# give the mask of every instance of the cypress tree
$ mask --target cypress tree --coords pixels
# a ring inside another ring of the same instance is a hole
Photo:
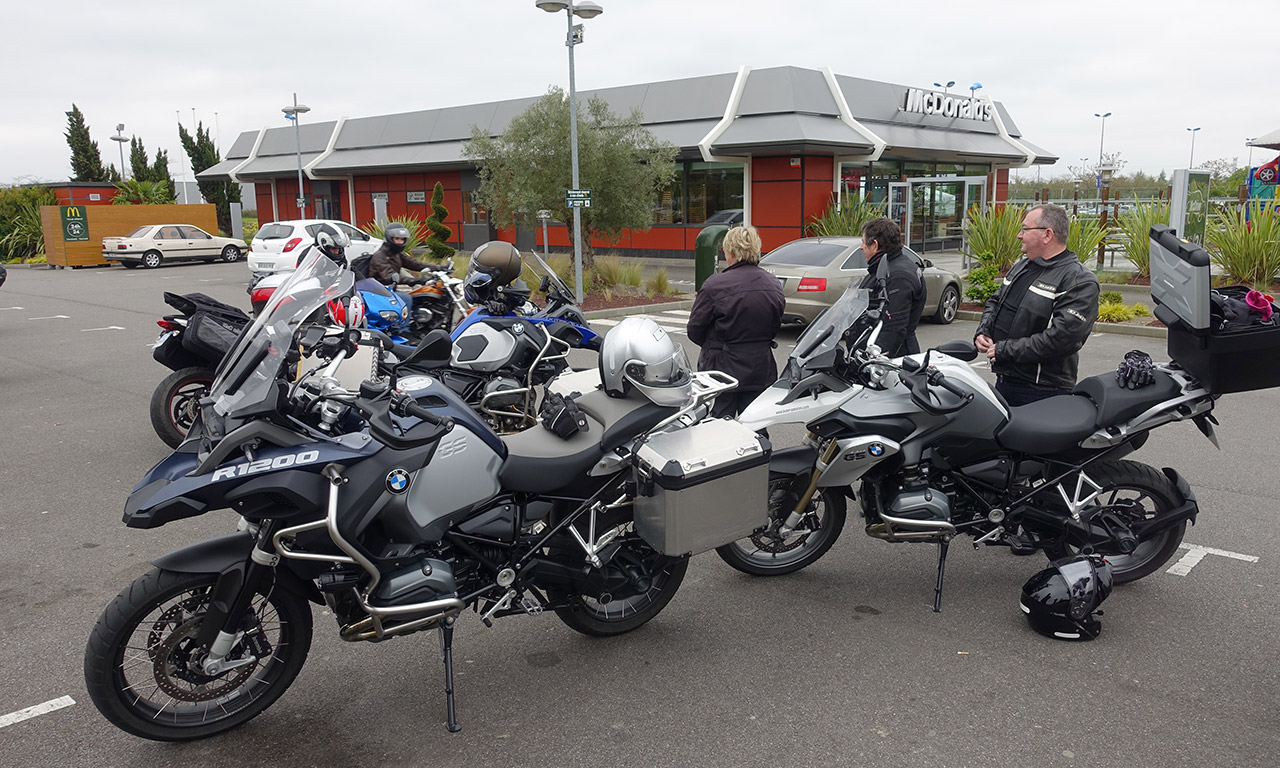
[[[432,212],[424,224],[429,232],[425,244],[430,250],[436,260],[440,262],[450,263],[456,251],[446,243],[453,235],[451,228],[444,224],[449,212],[443,204],[444,191],[441,182],[436,182],[431,199],[431,206]]]
[[[194,137],[179,123],[179,136],[183,147],[191,161],[193,176],[217,164],[221,160],[212,138],[201,122],[198,126]],[[203,180],[197,179],[199,190],[204,199],[216,205],[218,227],[223,232],[231,232],[230,203],[240,201],[240,190],[238,185],[230,182]]]
[[[65,136],[71,151],[70,163],[73,173],[71,181],[92,182],[106,182],[110,178],[107,170],[103,165],[98,145],[91,139],[89,129],[85,124],[83,114],[73,102],[72,110],[65,113],[68,119],[68,130]]]

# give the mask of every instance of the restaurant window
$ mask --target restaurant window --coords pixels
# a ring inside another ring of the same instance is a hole
[[[983,176],[988,175],[991,171],[990,165],[986,164],[965,164],[962,175],[971,176]]]
[[[657,192],[654,207],[653,224],[679,224],[684,223],[684,182],[683,175],[684,169],[682,165],[677,165],[675,174],[670,184]]]
[[[923,177],[927,177],[935,175],[933,163],[908,162],[904,163],[903,174],[909,178]]]
[[[488,223],[488,210],[478,198],[478,193],[473,191],[463,199],[463,221],[472,224]]]
[[[726,210],[743,208],[744,171],[742,164],[728,163],[689,162],[685,167],[685,195],[684,224],[701,224],[714,214]]]
[[[840,163],[840,183],[839,196],[842,204],[852,204],[862,201],[867,192],[867,181],[869,170],[867,163]]]
[[[866,190],[864,199],[873,204],[885,204],[888,197],[888,186],[890,182],[897,182],[901,180],[903,175],[902,163],[895,161],[880,161],[871,163],[871,174],[865,185]]]

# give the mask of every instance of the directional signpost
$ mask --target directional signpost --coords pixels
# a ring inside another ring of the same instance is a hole
[[[579,189],[570,189],[566,191],[566,207],[571,208],[591,208],[591,190]]]

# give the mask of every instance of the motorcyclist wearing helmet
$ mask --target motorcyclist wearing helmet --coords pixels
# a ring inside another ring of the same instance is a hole
[[[452,264],[434,264],[420,261],[405,251],[410,235],[408,228],[403,224],[392,222],[384,230],[382,246],[373,253],[368,268],[368,276],[386,285],[402,282],[400,275],[401,268],[413,271],[452,271]]]
[[[348,263],[345,254],[345,249],[350,243],[350,239],[344,232],[329,224],[320,224],[315,231],[313,244],[299,254],[295,266],[300,264],[310,253],[312,249],[317,249],[332,261],[342,267],[346,267]]]

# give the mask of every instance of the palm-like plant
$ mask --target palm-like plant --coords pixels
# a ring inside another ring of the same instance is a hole
[[[1225,212],[1216,216],[1207,237],[1213,249],[1211,257],[1231,279],[1252,285],[1264,291],[1280,271],[1280,215],[1271,204],[1256,201],[1235,210]]]
[[[135,179],[131,179],[116,183],[117,192],[112,199],[112,205],[166,205],[174,202],[174,197],[170,191],[167,183],[163,181],[142,181]]]
[[[1082,262],[1087,262],[1091,254],[1096,253],[1099,245],[1107,236],[1107,229],[1102,226],[1099,219],[1083,217],[1074,217],[1071,221],[1067,243],[1067,248],[1075,253]]]
[[[44,253],[45,245],[39,205],[31,201],[25,200],[19,202],[16,216],[11,223],[10,231],[0,242],[0,252],[4,253],[7,259],[24,261]]]
[[[404,250],[407,254],[424,244],[424,225],[421,220],[411,217],[400,217],[391,219],[390,223],[397,223],[405,226],[409,231],[410,235],[406,243]],[[362,229],[371,236],[385,241],[384,233],[385,227],[382,223],[376,221],[363,225]]]
[[[805,226],[810,236],[861,236],[862,227],[868,222],[886,214],[886,205],[857,200],[845,202],[838,211],[833,203],[821,216],[812,217],[810,222]]]
[[[1170,218],[1170,205],[1164,202],[1138,203],[1135,196],[1135,205],[1133,209],[1121,213],[1116,220],[1126,257],[1136,265],[1139,275],[1150,276],[1150,230],[1153,225],[1168,225]]]
[[[1000,274],[1006,271],[1022,256],[1018,235],[1027,209],[1021,206],[1007,204],[1002,206],[991,206],[984,211],[975,206],[969,209],[964,226],[965,244],[969,254],[984,266],[995,267]]]

